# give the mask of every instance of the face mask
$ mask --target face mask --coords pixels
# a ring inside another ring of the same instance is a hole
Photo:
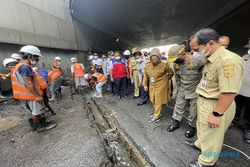
[[[36,61],[32,60],[31,63],[32,66],[34,66],[38,63]]]
[[[250,56],[250,50],[249,48],[248,53]]]
[[[206,55],[202,52],[194,52],[193,55],[194,58],[204,58],[205,56]]]
[[[120,57],[115,57],[116,60],[120,60],[122,58]]]
[[[175,63],[179,64],[184,62],[184,60],[179,58],[178,57],[175,61]]]
[[[99,56],[94,56],[95,59],[99,58],[97,57]]]
[[[142,62],[142,59],[138,59],[136,60],[138,63]]]

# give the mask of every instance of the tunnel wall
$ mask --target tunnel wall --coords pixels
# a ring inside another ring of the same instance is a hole
[[[0,0],[0,9],[1,13],[0,18],[0,42],[4,43],[23,44],[31,44],[44,47],[66,49],[76,49],[76,45],[75,41],[74,30],[69,8],[69,0]]]

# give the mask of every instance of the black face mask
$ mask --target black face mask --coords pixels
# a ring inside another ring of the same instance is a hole
[[[177,58],[175,62],[175,63],[180,64],[184,62],[184,60],[179,58]]]

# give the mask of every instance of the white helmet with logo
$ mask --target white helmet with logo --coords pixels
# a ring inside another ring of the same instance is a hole
[[[61,60],[61,58],[59,57],[55,57],[54,60],[62,61]]]
[[[89,61],[94,59],[94,56],[93,55],[89,55],[88,59]]]
[[[20,54],[14,53],[11,55],[11,59],[12,58],[19,61],[20,60],[23,58],[19,55]]]
[[[77,59],[74,57],[72,57],[71,60],[72,63],[77,62]]]
[[[123,54],[127,56],[131,55],[131,54],[130,50],[125,50]]]
[[[85,74],[84,77],[87,81],[88,80],[89,74]]]
[[[11,58],[8,58],[4,59],[3,64],[5,68],[9,63],[17,63],[19,62],[15,59]]]
[[[31,45],[25,45],[27,46],[23,46],[20,50],[19,52],[22,53],[27,53],[32,55],[36,55],[42,57],[40,50],[35,46]]]

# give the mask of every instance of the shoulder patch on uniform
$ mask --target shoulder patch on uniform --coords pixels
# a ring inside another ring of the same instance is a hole
[[[234,76],[235,72],[235,64],[231,63],[232,64],[225,64],[223,65],[224,75],[226,78],[230,78]]]

